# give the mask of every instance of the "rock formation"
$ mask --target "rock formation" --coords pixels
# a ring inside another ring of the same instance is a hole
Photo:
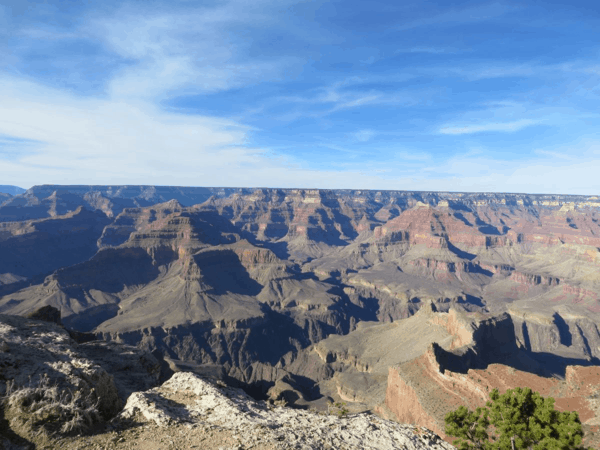
[[[213,427],[229,432],[238,448],[313,449],[449,449],[454,448],[429,431],[384,420],[370,414],[330,415],[282,407],[274,407],[264,402],[256,402],[242,390],[216,386],[194,374],[182,372],[176,374],[160,387],[149,391],[136,393],[130,396],[120,418],[140,418],[144,422],[153,422],[162,427],[180,423],[191,429]]]
[[[472,409],[485,405],[491,391],[497,387],[502,394],[509,388],[526,387],[556,399],[555,407],[562,411],[577,411],[587,432],[586,437],[587,444],[597,444],[597,427],[600,423],[600,407],[596,400],[600,384],[600,367],[583,359],[560,357],[560,351],[554,354],[536,351],[522,345],[517,332],[509,315],[486,318],[482,317],[470,318],[463,313],[446,315],[430,314],[432,323],[443,323],[454,339],[448,346],[448,341],[433,342],[422,355],[389,367],[385,400],[385,410],[391,412],[398,421],[424,426],[444,436],[444,416],[459,406],[466,406]],[[534,334],[540,342],[552,342],[552,323],[548,323],[546,330],[540,329]]]
[[[111,449],[163,440],[164,436],[180,426],[185,426],[188,430],[179,448],[192,448],[199,443],[215,449],[218,443],[235,443],[239,448],[288,449],[349,449],[353,448],[376,449],[449,449],[454,448],[429,431],[384,420],[370,414],[337,416],[273,406],[265,402],[257,402],[240,389],[223,387],[191,373],[179,372],[160,387],[151,388],[158,383],[158,363],[153,357],[131,347],[96,342],[77,345],[61,327],[55,323],[0,314],[0,394],[4,403],[0,420],[0,447],[5,448],[30,448],[32,443],[53,448],[89,448],[104,443],[111,430],[121,430],[119,437],[110,444]],[[82,413],[82,405],[73,399],[91,395],[94,399],[86,408],[97,408],[99,415],[95,432],[70,437],[68,431],[57,432],[52,426],[55,420],[40,413],[40,406],[55,409],[79,406],[71,415]],[[132,436],[122,431],[130,428],[133,419],[138,427],[151,423],[158,428],[136,432]],[[46,428],[48,433],[39,433]]]
[[[163,372],[184,370],[213,375],[244,388],[259,398],[292,399],[323,408],[326,398],[350,401],[352,411],[371,409],[394,416],[385,402],[390,367],[400,368],[424,355],[435,341],[445,352],[446,371],[464,373],[499,363],[538,377],[564,377],[565,367],[595,365],[600,361],[600,272],[600,198],[587,196],[386,191],[161,187],[145,186],[47,186],[37,186],[0,203],[0,313],[25,315],[46,305],[57,308],[70,333],[92,333],[110,346],[126,344],[161,357]]]
[[[18,316],[0,315],[0,396],[7,396],[0,425],[5,430],[1,436],[12,436],[18,441],[30,439],[37,433],[31,426],[38,421],[33,411],[28,409],[33,399],[37,398],[38,405],[43,405],[46,400],[49,407],[59,405],[64,401],[64,406],[71,406],[76,397],[82,399],[89,397],[100,416],[97,420],[108,420],[120,412],[125,401],[132,392],[154,386],[159,381],[160,367],[158,361],[151,355],[129,346],[113,345],[98,341],[78,345],[64,328],[53,322],[23,318]],[[48,393],[53,391],[57,393],[48,401]]]

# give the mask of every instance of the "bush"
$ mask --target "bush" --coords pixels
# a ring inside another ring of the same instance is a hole
[[[484,408],[478,408],[473,412],[462,406],[455,411],[448,413],[445,418],[446,434],[459,438],[453,443],[461,450],[481,449],[488,450],[512,450],[523,449],[546,450],[567,450],[584,449],[581,446],[583,431],[577,412],[559,412],[554,409],[554,398],[545,398],[528,388],[514,388],[501,395],[496,388],[490,393],[490,400]]]
[[[346,403],[344,402],[328,402],[328,413],[337,415],[339,417],[345,417],[348,415],[349,411],[346,407]]]

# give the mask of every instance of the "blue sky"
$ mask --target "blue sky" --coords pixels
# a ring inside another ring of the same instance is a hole
[[[0,0],[0,183],[29,187],[36,184],[144,184],[200,186],[242,186],[600,194],[600,32],[600,10],[595,2],[373,1],[314,2],[310,1],[174,1],[112,2],[64,1],[31,2]]]

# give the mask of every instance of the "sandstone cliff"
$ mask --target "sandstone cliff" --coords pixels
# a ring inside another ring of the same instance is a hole
[[[520,340],[522,335],[515,332],[512,317],[508,316],[479,320],[469,323],[464,318],[457,320],[464,325],[456,326],[457,318],[449,315],[440,322],[445,323],[458,344],[463,342],[463,346],[431,344],[424,354],[389,368],[385,401],[385,406],[399,421],[425,426],[444,436],[444,416],[462,405],[473,409],[484,404],[489,398],[490,391],[497,387],[502,392],[515,387],[528,387],[546,396],[555,397],[557,409],[578,412],[587,432],[586,441],[592,444],[597,438],[594,434],[600,419],[600,408],[596,400],[600,383],[600,369],[583,358],[568,358],[523,347]],[[541,341],[549,334],[544,329],[535,334]],[[432,320],[439,323],[441,318],[433,316]],[[551,322],[545,325],[550,328],[555,323]],[[517,317],[516,324],[524,323]],[[570,365],[581,363],[587,365]]]

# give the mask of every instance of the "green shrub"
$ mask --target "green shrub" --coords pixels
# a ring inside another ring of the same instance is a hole
[[[453,444],[461,450],[481,449],[488,450],[513,450],[522,449],[545,450],[569,450],[582,449],[581,445],[583,434],[582,425],[576,412],[559,412],[554,409],[554,398],[545,398],[528,388],[514,388],[501,395],[496,388],[491,392],[489,401],[484,408],[478,408],[473,412],[462,406],[455,411],[448,413],[445,418],[446,434],[458,438]]]
[[[329,414],[334,414],[339,416],[340,417],[346,417],[349,412],[349,411],[346,407],[346,403],[342,402],[328,402],[328,410]]]

